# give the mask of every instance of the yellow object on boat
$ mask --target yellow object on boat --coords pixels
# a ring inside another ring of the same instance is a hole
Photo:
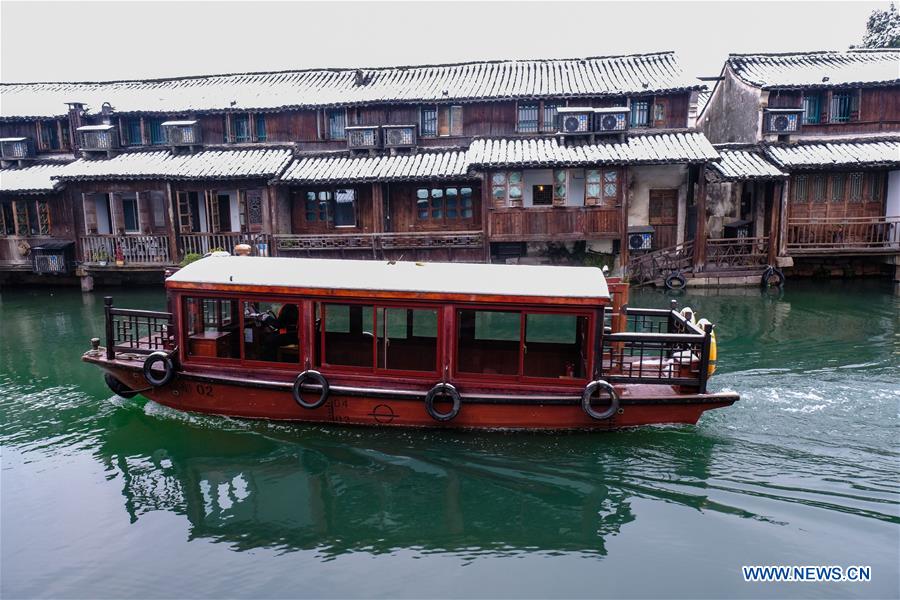
[[[709,357],[707,375],[709,378],[713,375],[716,369],[717,357],[717,342],[714,327],[710,333],[710,338]],[[704,318],[697,322],[697,324],[701,329],[705,330],[706,324],[713,325],[706,319]]]

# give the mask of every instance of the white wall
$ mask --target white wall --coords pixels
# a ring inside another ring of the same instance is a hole
[[[525,170],[523,174],[524,189],[523,192],[523,207],[533,207],[533,196],[532,189],[534,185],[545,185],[553,187],[553,171],[548,169],[542,170]]]
[[[900,216],[900,170],[889,171],[888,177],[888,181],[886,205],[886,212],[885,216]]]
[[[629,190],[628,221],[629,226],[649,224],[649,190],[654,189],[678,189],[678,234],[677,241],[681,243],[684,239],[684,232],[686,208],[688,166],[682,165],[661,165],[659,166],[639,166],[630,168]]]

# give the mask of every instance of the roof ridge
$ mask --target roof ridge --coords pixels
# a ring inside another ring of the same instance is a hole
[[[217,73],[136,79],[89,80],[77,81],[52,80],[28,82],[0,82],[0,86],[66,84],[71,85],[87,85],[129,83],[153,83],[202,79],[220,77],[293,74],[323,72],[339,73],[360,71],[373,71],[406,70],[509,63],[554,62],[580,61],[650,57],[667,55],[676,56],[675,50],[662,50],[653,52],[581,57],[516,59],[488,59],[442,63],[382,66],[378,67],[320,67],[301,69],[286,69],[270,71],[266,70],[223,73]]]

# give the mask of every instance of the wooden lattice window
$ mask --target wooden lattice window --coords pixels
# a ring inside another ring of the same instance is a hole
[[[521,133],[536,133],[539,129],[539,117],[540,107],[538,103],[523,103],[518,105],[517,116],[517,131]]]
[[[649,127],[650,108],[649,110],[650,102],[647,100],[635,100],[631,102],[630,123],[630,127]]]
[[[264,113],[257,113],[255,117],[255,130],[256,141],[263,142],[267,141],[266,117]]]
[[[875,172],[869,174],[869,200],[872,202],[882,202],[884,193],[883,177],[882,173]]]
[[[834,174],[831,179],[831,198],[832,202],[840,203],[844,202],[846,190],[846,176],[843,174]]]
[[[150,119],[148,125],[150,137],[150,143],[153,145],[162,145],[166,144],[167,140],[164,127],[162,125],[165,119],[157,118]]]
[[[416,193],[417,201],[417,216],[419,220],[436,221],[454,221],[471,219],[474,214],[473,188],[469,187],[453,187],[418,188]]]
[[[811,200],[814,202],[824,202],[826,198],[825,190],[826,186],[826,179],[824,175],[813,175],[811,181]]]
[[[863,198],[863,173],[851,173],[849,177],[850,183],[850,187],[849,202],[861,202]]]
[[[328,139],[335,140],[343,140],[346,136],[346,111],[342,108],[330,109],[326,111],[326,120]]]
[[[50,235],[51,231],[51,220],[50,216],[49,203],[44,200],[38,200],[36,203],[38,222],[38,235]]]
[[[793,184],[793,203],[806,203],[808,200],[808,175],[799,175],[794,177]]]
[[[433,106],[422,107],[420,114],[420,136],[425,137],[435,137],[437,134],[437,108]]]
[[[820,94],[810,94],[803,97],[803,124],[818,124],[820,121]]]

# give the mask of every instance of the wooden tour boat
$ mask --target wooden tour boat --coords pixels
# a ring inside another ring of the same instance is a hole
[[[711,324],[699,326],[673,304],[670,310],[627,308],[627,283],[606,279],[600,269],[580,267],[394,262],[230,256],[225,253],[198,260],[166,278],[169,312],[120,309],[107,296],[105,348],[96,337],[82,359],[100,367],[111,390],[127,398],[139,393],[175,409],[241,417],[331,423],[505,429],[606,429],[662,423],[696,423],[703,411],[737,402],[737,393],[707,393],[707,380],[714,369],[715,343]]]

